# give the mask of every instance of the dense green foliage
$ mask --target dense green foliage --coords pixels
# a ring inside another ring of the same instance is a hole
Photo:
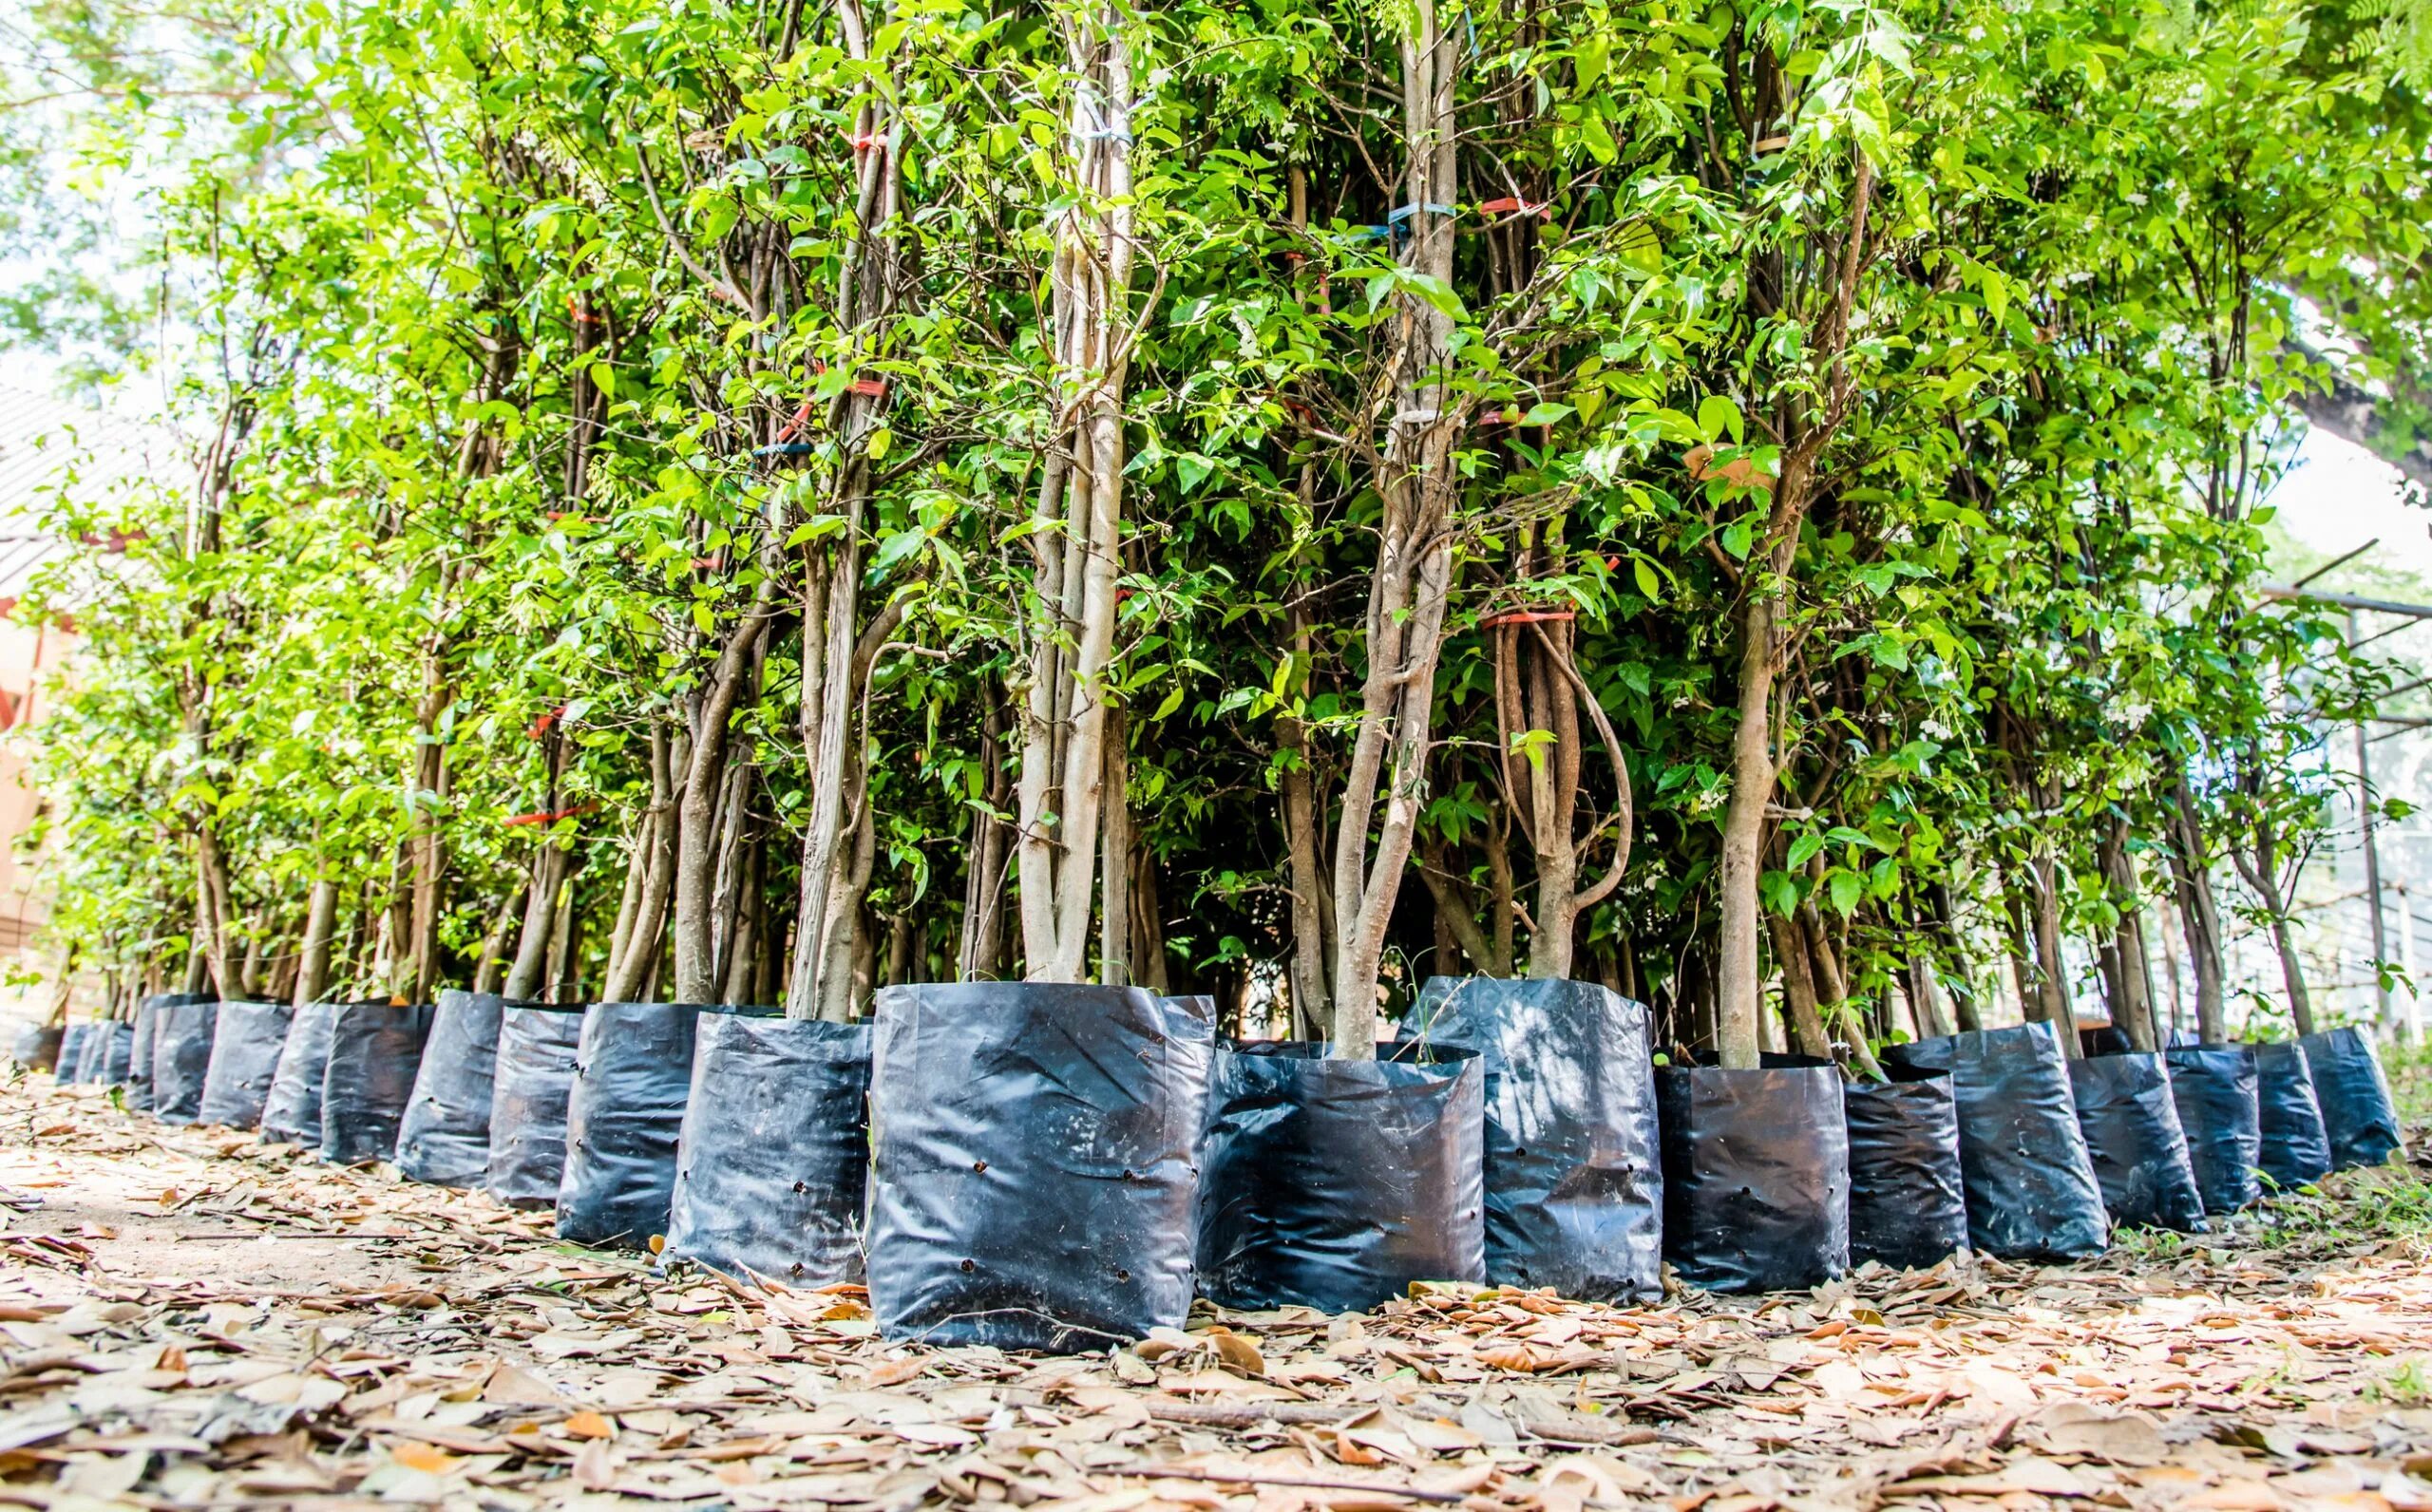
[[[2324,3],[1403,3],[878,0],[750,7],[502,0],[349,9],[239,0],[201,14],[59,21],[62,56],[95,90],[17,150],[162,183],[143,218],[182,416],[203,444],[191,485],[112,500],[64,528],[141,539],[63,573],[50,596],[91,642],[39,747],[64,881],[60,937],[86,963],[176,975],[187,943],[235,992],[678,994],[849,1014],[878,981],[1086,973],[1259,1004],[1289,999],[1314,1032],[1434,972],[1597,975],[1659,1006],[1668,1039],[1747,1059],[1761,1039],[1868,1061],[1870,1041],[1976,1022],[2005,977],[2035,1017],[2065,1012],[2062,940],[2096,941],[2114,1018],[2150,1043],[2145,936],[2181,927],[2217,1035],[2224,919],[2285,920],[2288,869],[2324,822],[2321,728],[2380,686],[2328,617],[2256,595],[2266,500],[2307,406],[2380,379],[2379,443],[2412,445],[2431,129],[2407,15]],[[2306,299],[2354,339],[2335,371]]]

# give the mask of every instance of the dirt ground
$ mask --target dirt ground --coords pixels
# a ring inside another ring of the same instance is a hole
[[[170,1129],[122,1113],[104,1093],[27,1077],[0,1089],[0,1503],[55,1507],[440,1504],[455,1507],[903,1508],[968,1503],[1213,1512],[1622,1506],[1731,1512],[1801,1506],[2026,1512],[2071,1503],[2192,1512],[2432,1512],[2432,1164],[2347,1174],[2194,1238],[2130,1237],[2100,1262],[2058,1269],[1958,1262],[1926,1275],[1866,1274],[1816,1293],[1620,1309],[1474,1287],[1432,1286],[1366,1316],[1202,1313],[1189,1331],[1094,1357],[902,1347],[877,1339],[857,1291],[773,1294],[556,1243],[543,1219],[373,1171],[340,1170],[228,1131]]]

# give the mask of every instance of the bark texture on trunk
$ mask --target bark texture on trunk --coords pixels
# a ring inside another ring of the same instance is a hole
[[[1334,917],[1331,1000],[1335,1053],[1348,1059],[1373,1059],[1384,941],[1424,803],[1436,673],[1452,584],[1454,516],[1459,486],[1452,457],[1469,410],[1448,385],[1453,318],[1425,298],[1396,296],[1391,336],[1395,409],[1371,466],[1382,508],[1364,627],[1367,662],[1352,750],[1345,764],[1331,879]],[[1458,135],[1454,105],[1462,46],[1457,26],[1448,27],[1432,0],[1417,0],[1400,50],[1407,204],[1411,207],[1400,260],[1405,269],[1453,287]]]
[[[1056,227],[1051,283],[1056,375],[1051,440],[1026,542],[1033,552],[1029,682],[1022,706],[1018,861],[1025,976],[1033,981],[1083,981],[1098,886],[1110,690],[1106,679],[1116,622],[1125,458],[1124,396],[1135,319],[1130,287],[1136,236],[1131,194],[1133,80],[1126,24],[1112,8],[1093,8],[1064,19],[1070,82],[1066,144],[1073,170],[1073,201]]]

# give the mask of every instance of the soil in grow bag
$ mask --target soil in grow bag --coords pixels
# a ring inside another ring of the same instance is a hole
[[[398,1130],[412,1089],[433,1010],[430,1005],[397,1005],[382,1001],[340,1004],[333,1018],[320,1100],[322,1158],[336,1163],[354,1164],[389,1159],[394,1152]]]
[[[2359,1029],[2344,1028],[2304,1036],[2298,1041],[2307,1059],[2335,1170],[2384,1163],[2402,1143],[2391,1092],[2370,1040]]]
[[[2106,1210],[2114,1224],[2130,1227],[2164,1227],[2183,1232],[2204,1232],[2203,1210],[2165,1064],[2159,1051],[2106,1055],[2068,1064],[2077,1110]]]
[[[1164,1001],[1143,989],[1031,983],[891,986],[876,994],[871,1100],[872,1188],[866,1253],[871,1305],[884,1333],[940,1344],[1095,1351],[1186,1321],[1190,1308],[1200,1141],[1208,1104],[1213,1023],[1192,1004]]]
[[[155,1014],[153,1055],[153,1112],[164,1123],[186,1125],[198,1121],[216,1030],[218,1000],[198,994],[180,994],[162,1003]]]
[[[2261,1190],[2257,1172],[2260,1146],[2257,1060],[2251,1046],[2224,1045],[2176,1047],[2163,1052],[2199,1196],[2206,1214],[2230,1214],[2256,1200]]]
[[[265,1104],[259,1126],[264,1139],[317,1150],[321,1142],[321,1099],[332,1032],[341,1004],[315,1001],[294,1011],[283,1048],[276,1064],[271,1090]]]
[[[2256,1044],[2261,1170],[2283,1191],[2315,1182],[2331,1170],[2330,1149],[2304,1048],[2291,1042]]]
[[[53,1072],[60,1063],[66,1030],[63,1025],[35,1025],[22,1030],[12,1043],[11,1057],[21,1067],[29,1071]]]
[[[2004,1257],[2067,1259],[2097,1254],[2106,1246],[2108,1221],[2079,1120],[2062,1046],[2051,1024],[2032,1023],[1886,1048],[1884,1059],[1903,1074],[1938,1070],[1951,1073],[1960,1128],[1962,1170],[1972,1250]]]
[[[1656,1068],[1664,1186],[1663,1253],[1682,1282],[1718,1293],[1808,1289],[1842,1276],[1849,1264],[1849,1150],[1840,1070],[1831,1063],[1805,1057],[1768,1056],[1759,1069],[1668,1066]]]
[[[1268,1042],[1218,1049],[1200,1194],[1197,1260],[1200,1292],[1222,1306],[1250,1309],[1302,1305],[1329,1313],[1364,1312],[1423,1279],[1479,1281],[1486,1277],[1485,1062],[1471,1049],[1406,1044],[1392,1061],[1330,1060],[1321,1044]]]
[[[1850,1261],[1854,1266],[1872,1260],[1900,1270],[1931,1267],[1968,1245],[1955,1091],[1950,1076],[1937,1073],[1912,1081],[1852,1083],[1843,1088],[1849,1149]]]
[[[704,1011],[698,1022],[689,1098],[683,1120],[665,1255],[697,1262],[740,1280],[750,1274],[801,1290],[858,1281],[864,1276],[862,1231],[868,1150],[865,1106],[871,1062],[870,1028],[722,1009]]]
[[[521,1208],[549,1208],[556,1203],[564,1163],[567,1109],[585,1010],[580,1007],[510,1006],[502,1011],[491,1104],[490,1133],[484,1188],[499,1200]]]
[[[504,1000],[497,994],[450,990],[440,992],[397,1139],[395,1158],[400,1173],[408,1180],[458,1187],[481,1185],[487,1172],[491,1112],[500,1025]]]
[[[1484,1061],[1486,1276],[1492,1282],[1525,1287],[1551,1286],[1564,1295],[1590,1300],[1650,1299],[1661,1295],[1662,1170],[1646,1008],[1599,985],[1586,982],[1436,977],[1424,984],[1409,1035],[1422,1044],[1472,1049]]]
[[[668,1234],[679,1136],[691,1082],[699,1006],[605,1002],[591,1007],[582,1019],[576,1070],[568,1098],[563,1165],[557,1200],[557,1231],[560,1237],[584,1245],[647,1248],[652,1238]]]
[[[251,1130],[261,1125],[294,1010],[288,1004],[230,1001],[219,1004],[215,1036],[200,1106],[199,1123]]]

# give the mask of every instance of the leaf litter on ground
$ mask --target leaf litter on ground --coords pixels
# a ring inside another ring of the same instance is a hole
[[[859,1286],[800,1292],[559,1244],[548,1217],[209,1129],[173,1129],[124,1115],[105,1093],[25,1078],[0,1098],[0,1503],[28,1506],[428,1505],[472,1508],[836,1508],[865,1512],[986,1503],[1104,1512],[1376,1512],[1639,1506],[1690,1512],[1815,1507],[1935,1512],[2103,1506],[2200,1512],[2432,1512],[2432,1246],[2389,1216],[2418,1211],[2422,1170],[2351,1173],[2190,1239],[2135,1238],[2093,1264],[2042,1268],[1966,1258],[1906,1276],[1872,1268],[1816,1292],[1606,1307],[1515,1289],[1427,1283],[1364,1315],[1214,1310],[1109,1353],[1054,1358],[882,1340]]]

